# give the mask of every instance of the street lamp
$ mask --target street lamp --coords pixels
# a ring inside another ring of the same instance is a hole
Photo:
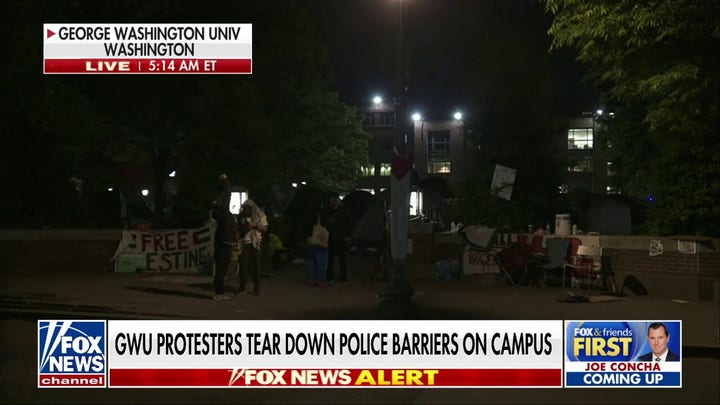
[[[416,112],[412,115],[412,120],[416,122],[422,119],[422,117],[420,113]]]
[[[372,100],[374,105],[376,105],[376,106],[382,103],[383,100],[382,99],[380,96],[374,96]]]
[[[142,189],[141,192],[142,196],[147,197],[149,194],[149,190],[147,189]]]
[[[453,115],[453,118],[456,120],[461,120],[463,116],[463,115],[460,111],[456,111]]]
[[[396,137],[393,150],[393,159],[391,175],[391,187],[390,250],[392,258],[392,271],[390,280],[387,286],[379,295],[389,303],[398,304],[403,308],[407,305],[414,294],[407,275],[406,266],[409,219],[410,191],[410,171],[412,164],[409,154],[407,138],[407,117],[409,77],[406,55],[407,48],[404,36],[404,11],[406,0],[397,0],[396,70],[395,114],[398,119],[396,123]]]

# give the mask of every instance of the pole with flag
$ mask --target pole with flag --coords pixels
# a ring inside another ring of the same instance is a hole
[[[390,191],[391,195],[390,236],[392,263],[392,270],[390,282],[386,289],[381,295],[387,299],[400,300],[408,300],[415,294],[408,279],[406,263],[408,240],[408,227],[410,199],[410,181],[412,176],[413,158],[409,152],[405,137],[402,142],[398,142],[393,149],[393,156],[391,170],[391,180]]]
[[[409,83],[409,74],[406,62],[406,48],[403,25],[406,4],[405,0],[399,0],[397,6],[397,24],[396,101],[395,120],[397,135],[393,149],[390,191],[391,195],[390,238],[392,262],[392,269],[390,281],[383,292],[378,295],[391,302],[407,303],[414,294],[407,276],[406,261],[408,238],[408,225],[410,202],[410,182],[413,165],[413,159],[409,151],[407,136],[407,98]]]

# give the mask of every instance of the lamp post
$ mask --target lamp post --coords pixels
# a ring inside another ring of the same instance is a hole
[[[410,197],[410,181],[413,161],[408,147],[407,134],[407,114],[409,77],[406,56],[406,45],[404,34],[405,0],[397,0],[396,67],[396,97],[395,101],[396,121],[396,138],[394,142],[391,175],[391,197],[390,242],[392,261],[392,269],[389,283],[379,296],[392,303],[408,304],[414,293],[407,276],[406,262],[408,238],[408,232]]]

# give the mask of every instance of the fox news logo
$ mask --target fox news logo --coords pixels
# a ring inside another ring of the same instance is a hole
[[[568,358],[572,361],[630,361],[636,353],[638,344],[637,340],[638,331],[634,330],[633,326],[625,322],[606,322],[590,322],[570,323],[567,332],[567,341]]]
[[[106,322],[97,320],[89,321],[82,320],[64,321],[52,320],[48,321],[40,320],[38,324],[38,387],[106,387]]]

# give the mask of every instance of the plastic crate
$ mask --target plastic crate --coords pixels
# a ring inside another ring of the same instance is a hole
[[[455,260],[443,260],[436,262],[435,271],[435,280],[440,281],[454,281],[458,279],[459,273],[459,261]]]
[[[115,272],[139,272],[145,270],[145,259],[144,255],[133,255],[127,254],[125,255],[119,255],[115,262]]]

